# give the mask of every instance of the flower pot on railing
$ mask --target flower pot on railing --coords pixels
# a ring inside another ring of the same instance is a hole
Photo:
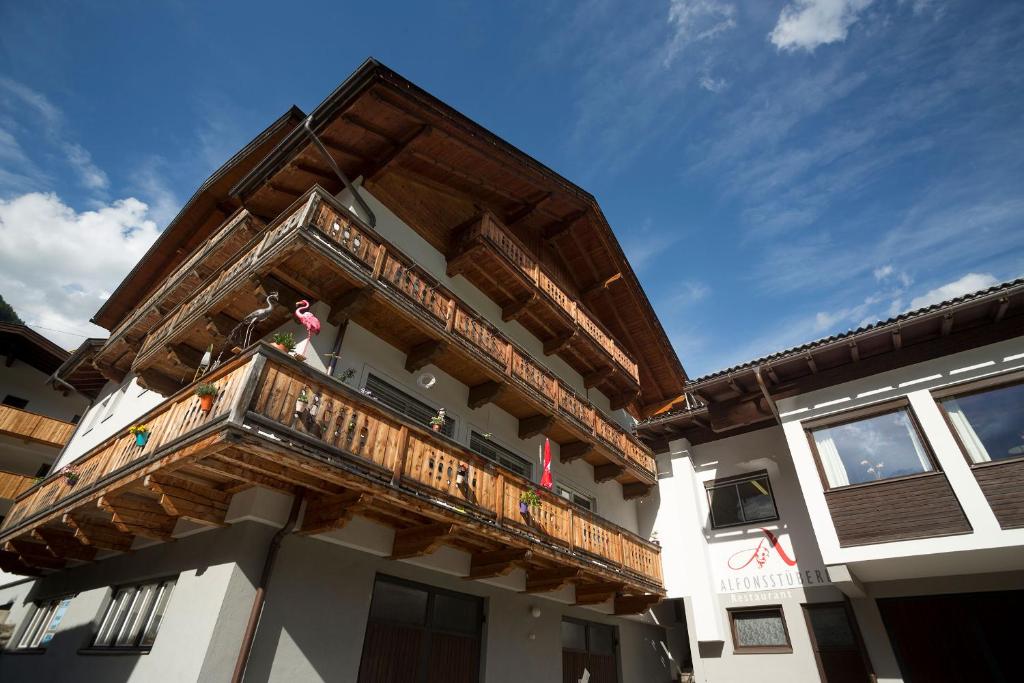
[[[131,426],[128,430],[129,434],[134,435],[136,444],[139,447],[144,447],[148,440],[150,432],[149,428],[145,425],[141,424],[137,424]]]
[[[434,417],[430,418],[429,423],[434,432],[440,432],[445,422],[445,408],[440,408]]]
[[[540,498],[536,491],[530,490],[526,490],[521,493],[519,501],[519,509],[520,513],[525,519],[529,520],[534,508],[539,509],[541,502]]]
[[[303,388],[297,397],[295,402],[294,411],[296,415],[302,415],[307,411],[309,402],[308,393],[306,388]]]
[[[212,409],[214,400],[220,391],[214,383],[202,383],[197,385],[194,393],[200,398],[200,410],[204,413],[209,413]]]
[[[460,464],[457,471],[456,480],[456,485],[460,487],[464,486],[466,484],[468,473],[468,467]]]

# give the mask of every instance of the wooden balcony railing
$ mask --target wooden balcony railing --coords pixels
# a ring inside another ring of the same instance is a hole
[[[516,311],[514,315],[520,316],[525,307],[517,306],[516,299],[528,301],[528,306],[536,307],[539,302],[546,302],[566,324],[580,332],[604,357],[605,361],[613,366],[634,385],[639,385],[638,365],[631,357],[584,307],[579,305],[568,292],[552,279],[512,233],[493,216],[485,213],[482,218],[461,233],[449,266],[449,274],[463,274],[494,297],[498,303]],[[526,294],[511,292],[503,278],[495,278],[491,262],[480,261],[482,247],[488,248],[499,254],[512,269],[533,291]],[[558,334],[551,315],[539,313],[536,317],[521,321],[529,328],[541,334],[546,330],[551,334]],[[599,369],[603,362],[592,357],[587,360],[590,370]],[[612,390],[625,388],[607,379],[607,387]]]
[[[73,424],[13,407],[0,405],[0,434],[6,435],[58,448],[64,447],[76,427]]]
[[[35,482],[35,478],[28,476],[4,471],[0,471],[0,500],[13,500],[31,487]]]
[[[620,473],[612,472],[624,485],[635,482],[638,487],[627,495],[643,495],[656,479],[653,455],[646,447],[565,384],[408,257],[369,228],[359,223],[332,197],[316,187],[276,221],[190,299],[169,314],[145,339],[133,367],[138,373],[162,361],[169,345],[185,340],[217,310],[217,306],[251,284],[254,274],[270,270],[274,261],[296,251],[296,240],[305,239],[341,252],[344,257],[333,262],[333,266],[357,284],[356,288],[375,291],[374,304],[390,306],[401,315],[382,321],[371,313],[356,314],[352,318],[372,331],[402,338],[410,325],[400,316],[410,316],[429,336],[446,340],[450,357],[435,358],[433,362],[454,376],[470,383],[480,376],[480,366],[520,398],[518,405],[512,398],[494,400],[514,414],[523,404],[558,418],[550,436],[560,443],[587,443],[593,454],[587,461],[616,463],[623,468]]]
[[[496,544],[509,550],[528,572],[549,572],[552,562],[572,569],[563,576],[590,585],[626,585],[624,592],[642,604],[645,596],[663,594],[660,547],[497,466],[449,438],[412,423],[389,408],[294,359],[261,344],[202,378],[221,389],[210,412],[203,413],[189,386],[138,420],[150,426],[150,440],[141,448],[127,432],[115,435],[75,462],[77,482],[58,471],[20,495],[0,529],[4,549],[29,566],[52,566],[53,556],[38,549],[41,538],[52,551],[72,536],[85,543],[91,534],[112,545],[120,533],[168,539],[178,517],[222,525],[227,502],[223,490],[239,490],[238,480],[309,495],[303,531],[313,534],[336,523],[323,523],[326,508],[344,524],[346,512],[341,501],[358,506],[357,514],[397,517],[404,529],[418,514],[428,517],[433,534],[440,521],[460,528],[449,539],[460,547],[478,542],[493,556]],[[520,514],[519,497],[527,490],[538,492],[541,503],[527,515]],[[305,391],[310,409],[296,413],[296,399]],[[179,501],[174,487],[188,488]]]

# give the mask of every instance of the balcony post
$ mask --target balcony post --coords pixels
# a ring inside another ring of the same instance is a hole
[[[372,273],[372,279],[376,280],[380,279],[385,263],[387,251],[385,244],[381,243],[378,248],[377,254],[375,260]]]
[[[397,455],[393,471],[392,485],[397,487],[400,483],[403,475],[408,453],[409,429],[407,425],[402,425],[399,430],[397,446]]]
[[[246,414],[251,404],[256,391],[259,385],[263,368],[266,362],[266,357],[260,353],[256,353],[253,357],[242,388],[238,394],[229,416],[229,422],[239,425],[243,423]]]
[[[504,474],[499,473],[495,480],[496,491],[495,492],[496,517],[496,521],[500,527],[504,519],[505,497],[505,479]]]

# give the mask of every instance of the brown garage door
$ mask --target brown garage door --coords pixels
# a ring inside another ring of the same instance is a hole
[[[1024,591],[1007,591],[884,599],[878,599],[878,605],[900,667],[906,683],[951,683],[970,682],[1001,683],[1022,680],[1020,668],[1020,625],[1024,609]]]
[[[616,633],[614,627],[606,625],[572,619],[562,619],[563,672],[563,683],[578,683],[584,675],[585,671],[590,673],[589,683],[618,683],[618,666],[616,654]]]
[[[481,598],[387,577],[378,577],[375,583],[359,672],[359,683],[478,683],[480,668],[480,641],[483,611]]]

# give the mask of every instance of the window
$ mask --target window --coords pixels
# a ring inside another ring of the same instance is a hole
[[[810,429],[811,441],[816,451],[821,470],[830,488],[839,487],[928,472],[935,469],[925,442],[905,401],[893,410],[891,403],[879,413],[877,408],[872,410],[873,414],[864,417],[864,411],[857,411],[858,417]]]
[[[364,388],[369,397],[382,403],[400,413],[425,426],[429,426],[431,418],[437,415],[437,409],[413,397],[373,374],[369,374]],[[450,437],[454,436],[455,423],[454,419],[446,415],[440,432]]]
[[[556,482],[554,489],[556,494],[585,509],[591,511],[596,511],[596,499],[592,496],[579,490],[566,485],[560,482]]]
[[[34,603],[34,609],[28,620],[28,624],[17,645],[18,649],[36,649],[45,648],[52,639],[67,610],[72,598],[67,597],[43,602]]]
[[[764,470],[753,474],[714,480],[705,484],[711,516],[711,527],[717,528],[775,520],[778,516],[768,476]]]
[[[775,653],[792,652],[788,631],[781,605],[728,609],[735,653]]]
[[[173,579],[117,588],[100,622],[100,626],[92,645],[93,649],[149,649],[154,642],[175,583]]]
[[[120,388],[114,392],[104,400],[104,405],[106,408],[100,421],[103,422],[115,414],[119,404],[126,393],[128,388],[127,385]]]
[[[939,402],[964,452],[972,463],[976,464],[1013,458],[1024,457],[1024,386],[1024,382],[941,398]]]
[[[475,431],[471,431],[470,440],[470,449],[495,463],[528,479],[532,479],[532,467],[531,463],[514,452],[499,445],[483,435]]]
[[[25,409],[28,404],[28,400],[12,395],[6,395],[3,401],[3,405],[19,409]]]
[[[94,427],[98,421],[100,416],[104,413],[110,399],[110,394],[98,404],[92,406],[86,414],[86,418],[87,420],[84,426],[83,434],[90,432]]]

